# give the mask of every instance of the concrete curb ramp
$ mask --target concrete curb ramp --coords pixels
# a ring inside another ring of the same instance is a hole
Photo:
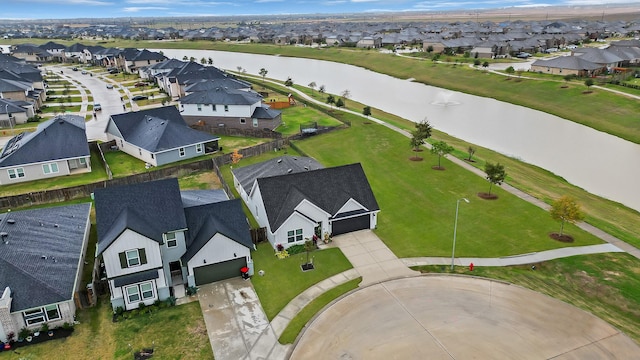
[[[640,354],[640,347],[625,335],[604,321],[582,310],[550,297],[530,290],[496,281],[460,276],[437,275],[398,279],[370,286],[354,292],[332,305],[311,323],[293,350],[290,359],[534,359],[634,359]]]

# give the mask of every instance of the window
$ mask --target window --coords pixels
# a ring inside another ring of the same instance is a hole
[[[10,169],[8,170],[8,174],[10,179],[22,178],[25,177],[24,170],[23,168],[17,168],[15,169]]]
[[[253,127],[258,127],[258,120],[257,118],[253,118]]]
[[[126,287],[125,290],[128,302],[133,303],[145,300],[154,298],[154,293],[153,286],[151,282],[142,283]]]
[[[43,170],[44,174],[57,173],[59,172],[58,166],[56,163],[52,163],[50,164],[44,164],[43,166]]]
[[[292,230],[287,232],[287,242],[290,243],[300,241],[304,240],[303,239],[303,230],[301,229],[295,229],[297,230]]]
[[[185,155],[185,149],[183,148],[179,148],[179,155],[180,157],[184,157]]]
[[[130,250],[126,251],[127,267],[130,267],[140,265],[140,260],[139,253],[137,249],[133,250]]]
[[[78,161],[79,159],[79,163],[85,165],[86,163],[86,159],[84,158],[79,158]]]
[[[201,104],[197,104],[197,109],[198,111],[202,111],[202,105]]]
[[[212,106],[212,111],[216,111],[216,105],[214,104],[210,105]]]
[[[229,111],[229,109],[228,105],[224,105],[224,111],[227,112]]]
[[[153,298],[154,296],[153,291],[153,287],[151,283],[142,283],[144,284],[140,284],[140,291],[142,295],[143,300]]]
[[[201,144],[196,144],[196,153],[202,153],[203,149],[203,145]]]
[[[241,118],[239,119],[241,124],[245,124],[246,123],[246,119],[245,118]]]
[[[140,301],[140,295],[138,286],[137,285],[135,286],[131,286],[126,288],[127,298],[129,303],[137,302]]]
[[[177,246],[177,242],[176,235],[175,233],[168,233],[165,235],[167,242],[167,247],[171,248]]]
[[[61,319],[60,311],[58,305],[49,305],[41,308],[30,310],[23,312],[23,316],[26,324],[28,325],[32,325],[60,319]]]

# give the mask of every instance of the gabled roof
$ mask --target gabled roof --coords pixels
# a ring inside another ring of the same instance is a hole
[[[210,204],[186,208],[184,211],[186,216],[188,229],[187,236],[187,250],[182,257],[182,261],[186,263],[216,234],[219,233],[249,248],[253,248],[253,245],[250,234],[250,228],[242,207],[242,203],[240,199],[235,199],[226,201]]]
[[[277,230],[293,212],[303,198],[307,200],[333,216],[338,212],[349,199],[353,199],[370,211],[378,211],[379,207],[361,165],[358,163],[336,167],[310,171],[257,179],[269,223],[272,231]]]
[[[0,92],[14,92],[27,91],[32,89],[33,87],[31,82],[15,80],[5,79],[0,79]]]
[[[220,189],[215,190],[187,190],[181,191],[181,195],[182,201],[184,208],[214,203],[229,200],[227,195],[224,190]]]
[[[154,153],[178,148],[199,143],[203,143],[217,140],[220,138],[209,134],[195,130],[187,126],[184,120],[175,106],[165,107],[121,114],[111,116],[111,119],[118,129],[124,140],[141,148]]]
[[[203,104],[226,105],[252,105],[262,101],[262,97],[259,95],[254,93],[241,90],[229,89],[221,87],[218,87],[210,91],[201,91],[190,94],[181,98],[180,101],[181,104]]]
[[[46,43],[39,46],[41,49],[48,50],[64,50],[66,46],[53,42],[54,41],[50,41]]]
[[[620,62],[624,60],[612,52],[605,49],[591,48],[579,48],[574,50],[575,56],[578,56],[590,62],[603,65],[608,64]]]
[[[266,105],[262,105],[264,106],[256,107],[251,117],[253,118],[260,119],[267,119],[269,120],[274,119],[281,115],[281,111],[272,109],[268,106]]]
[[[247,89],[251,89],[251,84],[244,81],[228,77],[223,78],[213,79],[200,79],[190,80],[185,83],[185,92],[189,93],[203,91],[212,91],[218,88],[237,89],[235,90]]]
[[[89,225],[90,203],[39,209],[16,211],[0,214],[0,233],[7,236],[0,236],[0,290],[9,287],[12,292],[12,312],[24,310],[73,299],[73,294],[86,233]]]
[[[167,58],[163,55],[157,52],[152,52],[145,49],[144,49],[140,51],[134,56],[130,60],[128,57],[127,60],[136,61],[158,60],[163,60]]]
[[[314,159],[309,157],[295,157],[287,155],[286,156],[275,158],[259,163],[233,169],[232,172],[234,176],[239,182],[243,189],[248,193],[251,189],[256,179],[260,178],[283,175],[325,168]]]
[[[25,102],[23,101],[16,101],[8,99],[0,99],[0,114],[5,114],[10,113],[8,114],[25,112],[28,110],[19,105]]]
[[[0,167],[7,167],[55,160],[85,157],[90,155],[85,129],[84,118],[74,115],[60,115],[38,125],[37,131],[21,133],[10,139],[0,153]]]
[[[98,237],[98,245],[97,249],[98,255],[108,248],[119,235],[126,229],[130,229],[156,241],[161,242],[163,233],[183,229],[187,227],[177,179],[171,178],[167,179],[130,185],[109,187],[95,190],[94,195],[96,207],[96,218]]]
[[[603,68],[603,66],[586,60],[580,56],[560,56],[554,59],[546,60],[537,60],[531,64],[534,66],[543,66],[557,68],[576,70],[594,70]]]

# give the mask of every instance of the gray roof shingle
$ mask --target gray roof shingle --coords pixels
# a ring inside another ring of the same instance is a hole
[[[60,115],[41,124],[34,132],[26,132],[13,137],[5,146],[0,154],[0,167],[6,167],[41,162],[90,156],[90,152],[86,136],[84,120],[82,117],[73,115]]]
[[[98,238],[98,254],[102,253],[125,229],[130,229],[159,242],[163,241],[162,234],[171,231],[187,228],[178,182],[175,178],[162,180],[154,181],[131,185],[109,187],[95,190],[96,218]]]
[[[11,288],[13,298],[11,312],[19,311],[73,299],[74,288],[84,244],[85,233],[89,231],[89,216],[91,208],[90,203],[72,205],[48,208],[8,212],[0,215],[0,233],[4,235],[0,241],[0,289]],[[13,220],[13,225],[7,220]]]
[[[325,168],[314,159],[309,157],[295,157],[287,155],[282,157],[272,159],[259,163],[241,167],[232,170],[233,175],[240,183],[243,189],[248,193],[251,189],[255,180],[259,178],[269,177],[320,169]]]

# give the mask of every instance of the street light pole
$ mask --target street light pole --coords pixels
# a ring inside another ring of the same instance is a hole
[[[466,198],[462,198],[457,200],[456,205],[456,210],[454,226],[453,245],[452,255],[451,260],[451,269],[453,272],[454,268],[455,249],[456,243],[456,238],[457,228],[458,216],[459,204],[461,200],[466,201],[464,202],[469,203],[469,200]]]

